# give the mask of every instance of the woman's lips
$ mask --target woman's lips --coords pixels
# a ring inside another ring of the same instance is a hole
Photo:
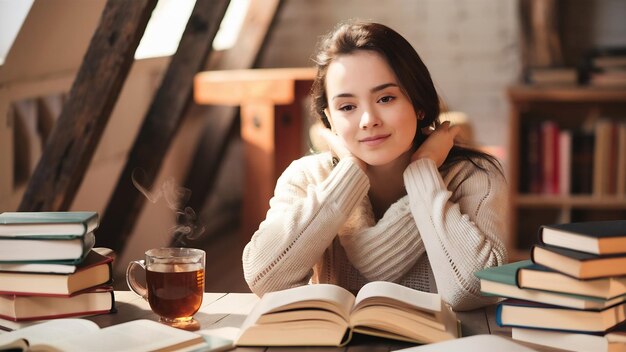
[[[359,140],[359,142],[364,144],[368,146],[375,146],[380,144],[384,142],[390,135],[391,134],[388,134],[384,135],[378,135],[364,138]]]

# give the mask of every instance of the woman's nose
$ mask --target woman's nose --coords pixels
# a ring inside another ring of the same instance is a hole
[[[380,121],[376,113],[370,110],[367,110],[363,112],[363,113],[360,120],[360,126],[358,126],[362,129],[366,129],[381,125],[380,124]]]

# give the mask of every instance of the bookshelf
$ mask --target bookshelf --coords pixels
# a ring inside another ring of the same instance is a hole
[[[626,193],[623,188],[626,181],[623,170],[618,172],[619,160],[626,158],[626,151],[619,151],[619,137],[613,137],[601,153],[596,150],[597,125],[602,121],[610,120],[617,130],[626,123],[626,88],[608,89],[581,86],[559,87],[514,86],[507,89],[510,106],[509,157],[508,173],[510,194],[507,247],[512,261],[528,258],[530,248],[535,241],[538,228],[540,224],[580,221],[619,219],[626,219]],[[556,134],[563,130],[570,134],[570,149],[560,141],[558,134],[550,138],[546,125],[556,126]],[[592,135],[591,149],[584,153],[580,151],[581,140],[575,136],[582,134]],[[584,175],[582,170],[587,170],[586,181],[592,183],[583,189],[579,184]],[[614,184],[607,190],[604,180],[609,179]],[[571,159],[569,165],[558,164],[563,160]],[[568,158],[561,150],[571,150]],[[604,164],[596,163],[596,159],[605,159]],[[553,155],[552,161],[547,154]]]

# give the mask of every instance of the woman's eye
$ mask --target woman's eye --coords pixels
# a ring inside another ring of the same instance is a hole
[[[354,110],[356,107],[353,105],[346,105],[339,107],[339,110],[347,112],[350,111]]]
[[[379,102],[383,103],[387,103],[392,101],[395,98],[392,96],[385,96],[381,98],[380,97]]]

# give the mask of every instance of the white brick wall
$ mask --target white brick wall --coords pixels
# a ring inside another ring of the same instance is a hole
[[[310,60],[319,36],[331,30],[338,21],[354,18],[377,21],[390,26],[405,36],[414,46],[429,68],[440,94],[451,109],[466,112],[473,126],[476,140],[479,144],[506,147],[508,110],[504,89],[517,81],[520,68],[518,5],[517,0],[357,0],[338,1],[328,0],[287,0],[284,5],[260,61],[260,67],[292,67],[313,65]]]

